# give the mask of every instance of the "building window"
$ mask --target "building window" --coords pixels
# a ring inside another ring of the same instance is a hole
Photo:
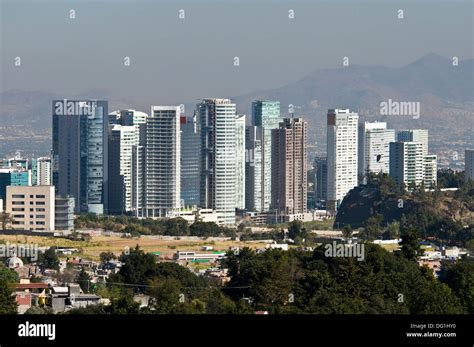
[[[12,195],[12,198],[20,198],[18,199],[22,198],[21,199],[25,197],[24,195],[19,195],[16,194]]]

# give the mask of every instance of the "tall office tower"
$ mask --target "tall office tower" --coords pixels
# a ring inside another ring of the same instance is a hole
[[[199,169],[200,161],[200,140],[196,114],[192,117],[181,116],[180,120],[181,134],[181,195],[182,207],[191,207],[199,205],[199,177],[200,173]]]
[[[400,187],[403,183],[407,187],[413,185],[419,186],[423,181],[424,175],[423,144],[420,142],[392,142],[390,145],[390,175]]]
[[[328,182],[327,193],[327,209],[331,211],[336,211],[347,193],[358,184],[358,176],[357,172],[358,168],[358,114],[350,111],[349,109],[329,109],[327,117],[327,178]]]
[[[51,158],[47,157],[40,157],[32,160],[32,185],[52,185]]]
[[[143,215],[144,177],[144,148],[143,148],[145,128],[148,114],[140,111],[130,109],[113,111],[109,115],[109,203],[112,204],[109,208],[110,213],[118,214],[132,211],[136,217]]]
[[[424,186],[426,189],[430,189],[434,188],[437,184],[437,156],[435,155],[427,155],[423,157],[424,166],[423,177],[423,182]]]
[[[317,157],[315,160],[315,183],[316,181],[315,188],[315,199],[318,201],[327,201],[327,157]]]
[[[400,142],[421,142],[423,146],[423,156],[429,155],[428,154],[428,130],[424,129],[415,129],[411,130],[402,130],[397,133],[397,141]]]
[[[376,174],[381,173],[389,174],[389,143],[395,141],[395,130],[386,128],[386,122],[364,122],[363,124],[359,124],[358,142],[358,173],[360,182],[366,182],[367,174],[372,173]]]
[[[109,164],[109,169],[108,212],[111,214],[120,214],[132,211],[132,182],[133,176],[132,165],[133,147],[139,145],[140,135],[138,125],[109,125],[109,141],[108,146]]]
[[[235,225],[236,191],[236,152],[235,148],[236,144],[236,105],[229,99],[203,99],[197,106],[197,114],[200,126],[201,147],[200,182],[200,204],[202,208],[210,208],[216,211],[218,215],[218,223],[226,225]]]
[[[276,101],[261,101],[259,100],[252,103],[252,115],[253,125],[259,126],[262,132],[262,202],[263,204],[262,211],[269,211],[272,200],[272,164],[273,162],[271,157],[272,153],[272,130],[277,129],[281,120],[280,117],[280,102]]]
[[[245,126],[246,115],[238,115],[236,118],[236,138],[235,142],[236,160],[235,162],[236,166],[236,208],[241,209],[245,209],[245,130],[246,124]]]
[[[174,217],[178,216],[181,205],[181,175],[180,171],[181,167],[180,109],[179,106],[151,106],[151,115],[147,118],[145,134],[145,190],[144,198],[145,200],[145,212],[147,217]]]
[[[52,104],[53,112],[53,184],[56,188],[58,196],[69,196],[75,197],[75,212],[84,212],[102,214],[107,212],[108,176],[108,102],[92,100],[54,100]]]
[[[246,138],[245,142],[246,150],[245,173],[245,207],[248,211],[261,212],[263,211],[262,183],[262,132],[260,127],[254,126],[246,126]]]
[[[466,181],[470,179],[473,180],[474,180],[474,150],[465,150],[465,179]]]
[[[280,124],[278,129],[272,129],[272,207],[282,214],[289,214],[306,213],[307,207],[307,123],[300,118],[292,119],[286,118]]]
[[[113,124],[124,125],[128,126],[140,124],[145,124],[148,116],[147,113],[130,109],[125,110],[118,110],[108,113],[109,120],[109,124]]]

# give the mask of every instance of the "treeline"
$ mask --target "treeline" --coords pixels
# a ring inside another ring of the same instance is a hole
[[[112,306],[95,306],[72,310],[68,313],[95,313],[108,314],[112,313],[181,314],[249,314],[263,310],[273,314],[455,314],[474,313],[474,297],[472,290],[474,283],[474,264],[472,260],[464,259],[456,264],[444,263],[440,280],[436,279],[428,268],[419,266],[415,261],[406,258],[403,253],[395,254],[386,251],[377,245],[365,244],[365,258],[362,262],[352,258],[325,257],[324,247],[317,248],[314,252],[271,250],[259,254],[248,248],[242,249],[238,254],[230,253],[222,265],[229,270],[230,281],[222,287],[211,280],[193,274],[188,269],[172,263],[157,263],[152,255],[146,254],[137,248],[120,258],[125,263],[119,273],[110,277],[107,285],[100,293],[111,298]],[[141,309],[131,298],[138,293],[149,295],[151,299],[149,307]]]
[[[217,237],[221,236],[235,238],[237,229],[220,226],[213,222],[207,222],[197,221],[190,225],[185,219],[181,218],[160,219],[156,220],[150,218],[142,219],[126,216],[98,216],[94,214],[79,215],[75,220],[75,229],[82,229],[89,228],[98,229],[102,229],[122,233],[127,233],[133,236],[148,235],[188,236],[211,237]]]

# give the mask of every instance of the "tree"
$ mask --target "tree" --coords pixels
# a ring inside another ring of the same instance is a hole
[[[5,231],[8,225],[13,223],[15,221],[13,217],[8,213],[4,211],[0,213],[0,222],[2,225],[2,230]]]
[[[188,222],[184,219],[180,217],[179,218],[175,218],[166,220],[165,225],[166,229],[165,231],[165,235],[178,236],[184,236],[189,235],[189,229]]]
[[[50,269],[59,270],[59,259],[56,253],[56,251],[55,247],[49,247],[44,253],[40,253],[39,257],[38,262],[43,268]]]
[[[400,243],[403,256],[407,259],[413,261],[417,259],[423,252],[420,246],[420,240],[417,232],[414,228],[410,228],[403,234],[401,236],[402,239]]]
[[[84,270],[84,266],[79,273],[76,280],[79,283],[80,287],[84,293],[90,293],[91,287],[90,289],[90,284],[91,278]]]
[[[106,263],[117,258],[113,252],[107,251],[108,252],[104,252],[100,253],[100,259],[101,263]]]
[[[288,237],[294,241],[298,239],[301,240],[306,238],[307,234],[307,230],[303,227],[303,223],[299,220],[295,220],[290,223],[288,229]]]
[[[16,272],[7,268],[2,264],[0,264],[0,314],[17,314],[17,303],[14,294],[15,293],[14,288],[15,284],[18,283],[18,276]]]
[[[460,300],[462,304],[470,314],[474,314],[474,261],[467,258],[455,263],[449,262],[443,262],[439,276],[439,280],[449,286]]]
[[[350,224],[345,224],[342,230],[343,237],[347,240],[350,239],[353,233],[353,232],[352,228]]]

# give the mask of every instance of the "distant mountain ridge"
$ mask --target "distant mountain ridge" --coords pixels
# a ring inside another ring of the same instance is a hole
[[[283,116],[288,115],[288,104],[295,105],[295,116],[302,116],[310,123],[310,143],[317,143],[317,151],[325,152],[325,119],[328,108],[349,108],[359,113],[361,120],[376,120],[387,121],[390,128],[428,128],[430,132],[430,142],[437,151],[441,151],[444,145],[461,150],[464,147],[474,147],[474,59],[460,60],[458,66],[453,66],[452,59],[431,53],[407,65],[396,68],[380,66],[370,66],[352,65],[345,67],[326,69],[319,69],[310,73],[306,77],[278,88],[249,93],[234,97],[239,113],[250,114],[251,102],[258,99],[279,100]],[[25,133],[26,139],[38,133],[47,134],[51,132],[51,99],[64,99],[64,95],[38,91],[10,90],[0,94],[0,136],[13,133],[11,129],[20,127]],[[86,98],[105,99],[109,101],[109,111],[124,108],[133,108],[148,112],[154,100],[138,100],[138,97],[120,98],[106,91],[92,90],[69,98]],[[421,119],[404,116],[380,116],[380,103],[389,99],[400,101],[412,101],[421,103]],[[0,155],[18,148],[11,148],[8,142],[0,146]],[[188,115],[192,114],[195,103],[184,102]],[[45,139],[44,148],[50,147],[50,140]]]

